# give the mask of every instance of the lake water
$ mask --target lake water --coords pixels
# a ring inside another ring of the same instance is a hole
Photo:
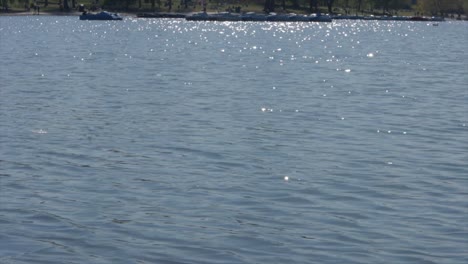
[[[344,21],[329,23],[296,23],[196,22],[126,18],[115,22],[79,21],[77,17],[34,16],[20,17],[2,17],[0,25],[0,263],[421,263],[468,264],[468,62],[468,22],[445,22],[434,25],[426,22]]]

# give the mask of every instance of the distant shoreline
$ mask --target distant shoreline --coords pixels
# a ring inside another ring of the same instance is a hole
[[[35,14],[34,11],[12,11],[6,12],[2,11],[1,13],[0,11],[0,16],[76,16],[81,14],[81,12],[74,11],[70,12],[51,12],[49,11],[39,12],[39,14]]]
[[[78,16],[82,14],[82,12],[76,11],[65,12],[61,11],[48,11],[40,12],[37,15],[33,10],[29,11],[23,11],[11,10],[7,12],[3,11],[0,11],[0,16]],[[169,14],[180,14],[189,15],[195,13],[200,13],[198,12],[115,12],[124,17],[137,17],[138,14],[144,13]],[[468,17],[462,15],[462,20],[460,20],[448,17],[443,18],[447,21],[467,21]],[[215,12],[207,12],[210,13],[217,13]],[[108,11],[113,13],[115,11]]]
[[[30,11],[20,10],[15,10],[3,11],[5,10],[0,11],[0,16],[78,16],[82,14],[82,12],[75,10],[66,12],[57,10],[58,11],[50,10],[41,11],[37,14],[32,8]],[[135,16],[139,13],[142,13],[140,12],[121,12],[109,10],[106,11],[113,13],[117,13],[122,16]],[[176,13],[174,12],[158,12],[161,13]]]
[[[34,11],[19,11],[3,12],[4,11],[0,12],[0,16],[78,16],[82,14],[82,12],[76,11],[67,12],[53,11],[46,11],[42,12],[42,10],[39,14],[35,14]],[[127,17],[137,17],[138,14],[145,13],[152,14],[150,13],[163,14],[180,14],[189,15],[197,12],[122,12],[108,11],[112,13],[117,13],[122,16]]]

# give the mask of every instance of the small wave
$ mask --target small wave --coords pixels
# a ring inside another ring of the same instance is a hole
[[[34,130],[30,131],[33,133],[40,134],[47,134],[48,132],[48,131],[41,129],[36,129],[38,130]]]

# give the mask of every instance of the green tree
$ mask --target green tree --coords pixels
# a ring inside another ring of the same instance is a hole
[[[418,8],[421,12],[426,14],[437,15],[440,11],[440,0],[419,0],[418,3]]]

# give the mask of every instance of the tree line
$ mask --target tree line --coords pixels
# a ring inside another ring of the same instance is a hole
[[[280,11],[289,9],[306,11],[310,13],[355,13],[370,12],[384,14],[393,14],[401,10],[409,10],[423,14],[433,15],[460,14],[465,14],[468,9],[468,0],[204,0],[208,4],[242,5],[247,6],[250,4],[263,6],[263,11],[268,12]],[[149,5],[152,10],[161,10],[165,8],[168,12],[177,1],[177,5],[186,9],[190,6],[200,5],[203,0],[85,0],[85,4],[128,11],[141,8]],[[7,9],[11,6],[24,6],[26,9],[36,5],[41,5],[46,7],[50,4],[58,5],[62,11],[69,11],[76,8],[80,4],[79,0],[0,0],[2,5],[3,10]]]
[[[352,10],[356,12],[370,11],[375,13],[388,14],[394,13],[399,10],[410,10],[416,12],[434,15],[442,15],[450,13],[463,14],[468,10],[468,0],[307,0],[308,12],[315,13],[326,12],[330,14],[340,12],[349,12]],[[277,8],[286,9],[287,4],[287,0],[265,0],[264,5],[264,10],[268,12],[274,12]],[[293,8],[299,9],[301,6],[300,0],[289,0]]]

